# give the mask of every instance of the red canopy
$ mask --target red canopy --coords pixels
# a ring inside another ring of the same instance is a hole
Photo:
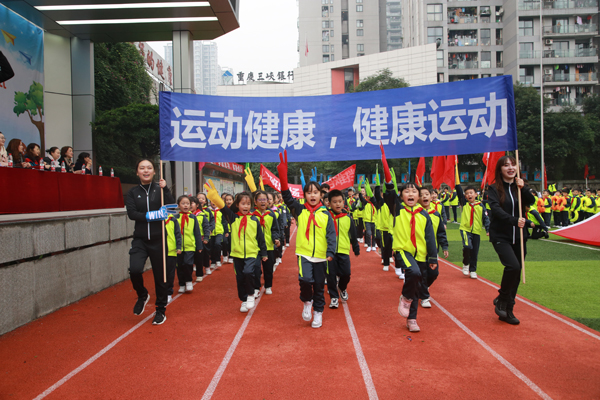
[[[569,239],[579,242],[600,247],[600,214],[597,214],[592,217],[576,224],[550,232],[550,233]]]

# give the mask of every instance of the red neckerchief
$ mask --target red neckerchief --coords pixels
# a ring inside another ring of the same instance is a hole
[[[189,218],[188,214],[190,213],[180,212],[181,216],[182,216],[181,231],[183,232],[185,228],[185,224],[188,223],[189,223]]]
[[[372,202],[368,199],[364,199],[368,202],[367,203],[371,204],[372,208],[372,214],[374,217],[375,213],[375,207]]]
[[[216,222],[217,219],[217,215],[219,210],[217,207],[214,211],[214,216]]]
[[[416,248],[416,220],[415,216],[420,213],[423,209],[422,207],[419,207],[412,211],[407,208],[409,207],[405,207],[405,210],[411,214],[411,219],[410,223],[411,229],[411,241],[414,247]]]
[[[253,214],[252,215],[259,217],[261,227],[265,228],[265,221],[264,217],[269,214],[270,210],[266,210],[264,215],[259,212],[261,211],[255,210]]]
[[[201,210],[199,209],[197,209],[192,213],[197,216],[197,215],[201,213]]]
[[[311,222],[312,221],[316,227],[320,228],[317,223],[315,217],[315,211],[321,207],[322,207],[322,203],[320,201],[313,209],[308,202],[304,204],[305,207],[310,213],[307,225],[306,234],[307,241],[309,239],[309,235]]]
[[[169,216],[165,222],[165,226],[172,220],[172,216]]]
[[[238,212],[237,215],[243,218],[241,220],[238,232],[238,238],[242,237],[241,236],[242,229],[243,227],[245,231],[247,227],[247,220],[248,214],[244,214],[240,212]]]
[[[330,214],[331,214],[334,221],[335,230],[336,232],[336,236],[339,236],[338,231],[338,226],[337,219],[338,219],[348,215],[348,214],[343,212],[337,215],[334,214],[332,210],[329,210]]]
[[[478,202],[476,203],[471,204],[471,216],[470,225],[472,228],[473,224],[474,214],[474,210],[475,206],[479,205],[482,203]]]

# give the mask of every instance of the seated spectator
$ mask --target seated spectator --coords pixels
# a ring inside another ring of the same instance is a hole
[[[31,168],[31,165],[25,161],[25,155],[24,157],[25,150],[25,146],[23,142],[19,139],[14,139],[10,140],[7,150],[8,156],[12,155],[13,161],[13,167],[18,168]]]
[[[49,155],[43,159],[45,164],[45,169],[47,170],[51,170],[52,163],[53,164],[54,164],[56,169],[60,170],[60,165],[59,160],[61,155],[60,150],[58,147],[52,147],[48,150],[45,151]]]
[[[32,168],[39,169],[40,163],[42,161],[41,154],[41,150],[39,145],[35,143],[30,143],[27,147],[26,151],[25,160],[27,162],[30,164]]]
[[[82,174],[83,167],[85,166],[85,174],[88,175],[92,175],[92,170],[91,172],[92,165],[92,161],[90,157],[90,154],[86,152],[83,152],[79,154],[79,155],[74,167],[74,173],[77,174]]]
[[[6,149],[4,145],[5,145],[6,139],[3,133],[1,131],[0,134],[0,166],[4,167],[8,166],[8,154]]]
[[[62,164],[64,161],[66,172],[69,173],[73,173],[73,169],[74,165],[73,160],[73,151],[72,147],[68,146],[64,146],[66,147],[62,147],[60,152],[61,156],[58,161],[62,169]]]

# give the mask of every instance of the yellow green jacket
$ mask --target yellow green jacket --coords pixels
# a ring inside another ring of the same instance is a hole
[[[430,203],[430,207],[427,211],[432,222],[433,228],[436,238],[436,245],[437,247],[441,246],[443,250],[448,250],[448,242],[447,237],[446,230],[444,226],[444,221],[441,215],[437,210],[434,203]]]
[[[355,223],[351,216],[346,213],[335,214],[334,210],[329,210],[333,220],[336,231],[336,246],[335,253],[349,255],[351,248],[355,255],[360,255],[360,246],[357,239]]]
[[[179,224],[177,220],[173,215],[169,215],[165,221],[165,225],[166,241],[165,240],[167,255],[171,257],[177,257],[177,251],[182,250],[182,246],[181,235]]]
[[[244,216],[235,212],[226,206],[221,210],[231,225],[230,240],[231,238],[231,251],[230,256],[236,258],[242,259],[262,257],[267,257],[267,250],[264,235],[258,218],[250,214]],[[243,227],[241,226],[245,218],[247,226]]]
[[[277,214],[271,210],[266,210],[263,214],[259,210],[255,210],[253,214],[260,222],[261,216],[264,222],[264,226],[261,226],[262,228],[267,250],[268,251],[274,251],[274,241],[282,239],[282,234],[279,226]]]

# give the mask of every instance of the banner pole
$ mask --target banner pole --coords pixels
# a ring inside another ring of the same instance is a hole
[[[524,285],[526,282],[525,265],[524,242],[524,228],[520,228],[520,246],[521,254],[522,276],[522,281]],[[517,187],[518,191],[517,191],[519,206],[519,219],[522,218],[522,207],[521,190]],[[516,160],[517,178],[521,179],[520,178],[519,159],[518,148],[515,152]]]
[[[166,271],[166,264],[165,241],[165,222],[164,220],[161,222],[162,226],[161,234],[162,240],[162,247],[163,269],[163,282],[165,283],[167,282]],[[160,180],[163,180],[163,163],[161,158],[160,163]],[[164,192],[162,186],[161,188],[161,207],[165,206],[164,205]]]

